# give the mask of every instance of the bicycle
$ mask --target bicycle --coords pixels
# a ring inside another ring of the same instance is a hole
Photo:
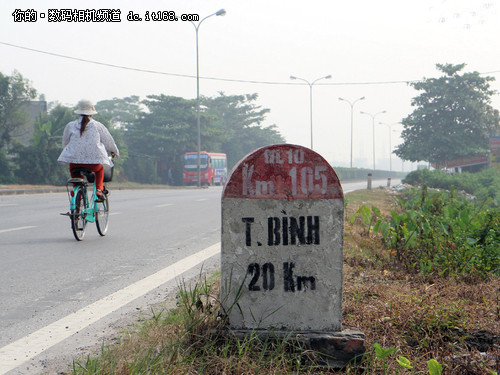
[[[85,235],[87,224],[95,222],[99,235],[105,236],[107,232],[109,223],[109,192],[104,184],[103,193],[103,198],[100,200],[96,193],[95,174],[89,168],[77,168],[73,169],[73,174],[80,174],[81,178],[71,178],[67,180],[66,186],[70,203],[70,212],[60,214],[70,217],[72,231],[74,236],[77,241],[82,241]],[[112,173],[113,169],[105,167],[105,171],[104,182],[111,182]],[[92,194],[89,199],[88,188],[89,184],[93,184]]]

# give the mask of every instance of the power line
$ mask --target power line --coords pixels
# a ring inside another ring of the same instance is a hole
[[[107,63],[70,56],[36,49],[22,46],[15,45],[10,43],[0,41],[0,43],[7,46],[39,53],[71,60],[94,64],[114,68],[140,72],[186,78],[196,78],[196,76],[192,75],[165,72],[125,66]],[[414,83],[424,81],[421,79],[416,80],[405,80],[383,81],[349,82],[318,83],[317,85],[328,86],[362,85],[402,84]],[[234,79],[215,77],[205,77],[199,76],[200,79],[220,81],[242,83],[258,84],[277,85],[306,85],[304,83],[269,81]],[[500,73],[500,70],[497,70],[478,74],[493,74]]]
[[[135,71],[157,74],[169,75],[173,76],[191,78],[195,78],[195,76],[172,73],[161,72],[157,71],[143,69],[123,66],[106,63],[85,59],[55,53],[44,51],[22,46],[20,46],[0,41],[0,44],[6,45],[8,46],[26,50],[39,53],[68,59],[78,61],[111,67]]]
[[[165,75],[177,77],[190,78],[196,78],[196,76],[192,75],[173,73],[150,70],[106,63],[70,56],[60,54],[12,44],[0,41],[0,44],[29,51],[48,55],[67,59],[77,61],[126,70],[155,74]],[[277,85],[304,85],[304,83],[281,82],[271,81],[246,80],[238,79],[233,79],[214,77],[200,77],[200,79],[242,83]],[[317,85],[360,85],[383,84],[407,83],[420,81],[418,80],[410,81],[406,81],[401,81],[370,82],[335,83],[319,84]]]

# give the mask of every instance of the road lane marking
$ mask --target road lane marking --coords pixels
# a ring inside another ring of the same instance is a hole
[[[44,351],[55,345],[136,299],[167,282],[176,278],[185,272],[220,252],[220,242],[179,261],[155,273],[75,312],[12,343],[0,348],[0,374],[6,373],[28,362]]]
[[[35,226],[22,226],[24,227],[19,227],[6,229],[0,230],[0,234],[3,233],[15,231],[29,229],[37,227]]]
[[[168,204],[162,204],[154,206],[157,208],[160,208],[174,205],[170,203],[166,203]]]

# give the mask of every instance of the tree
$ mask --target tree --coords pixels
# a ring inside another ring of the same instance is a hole
[[[172,169],[177,183],[181,183],[182,157],[185,152],[197,151],[198,146],[197,141],[198,133],[196,117],[196,101],[166,95],[152,95],[140,103],[147,107],[147,111],[141,112],[134,121],[127,123],[123,132],[125,141],[129,148],[129,158],[124,165],[126,176],[133,180],[143,182],[166,182],[168,178],[168,168]],[[229,96],[222,94],[215,98],[202,97],[201,102],[200,122],[202,151],[217,152],[224,152],[228,154],[229,166],[231,166],[249,152],[259,147],[272,143],[280,143],[284,141],[273,125],[265,127],[262,124],[269,110],[258,107],[253,103],[257,98],[256,94],[249,95]],[[109,113],[114,116],[113,109]]]
[[[120,105],[116,114],[112,108],[113,104],[105,110],[101,105],[97,110],[99,103],[104,103],[99,101],[96,105],[97,114],[92,117],[96,120],[101,123],[108,129],[114,140],[119,150],[120,154],[119,158],[114,158],[113,163],[114,167],[113,180],[119,180],[122,174],[122,168],[128,157],[128,148],[124,140],[124,129],[127,123],[135,121],[133,119],[138,117],[140,114],[132,114],[132,111],[135,111],[134,104],[130,104],[129,110]],[[114,99],[106,102],[112,103],[116,101],[122,101],[119,99]],[[130,98],[125,98],[124,102]],[[135,96],[131,98],[139,98]]]
[[[243,157],[250,152],[260,147],[271,144],[278,143],[284,143],[285,140],[277,130],[275,125],[263,126],[266,114],[271,111],[268,109],[263,109],[255,104],[258,97],[256,93],[252,94],[227,96],[221,91],[218,97],[204,99],[204,104],[206,107],[206,113],[211,114],[219,123],[218,128],[222,129],[221,146],[221,151],[228,155],[228,163],[229,167],[233,166]]]
[[[495,79],[491,77],[483,77],[477,72],[458,74],[466,65],[438,64],[436,66],[444,75],[438,78],[432,78],[409,84],[416,89],[423,92],[412,100],[412,106],[417,108],[402,121],[404,128],[402,135],[404,141],[394,153],[403,159],[413,161],[424,160],[433,163],[439,167],[445,167],[447,161],[460,157],[488,152],[488,137],[499,129],[500,119],[499,112],[491,107],[491,97],[496,92],[491,89],[489,82]]]
[[[71,109],[61,105],[58,105],[47,114],[43,114],[38,117],[35,122],[33,138],[30,146],[16,145],[12,150],[15,155],[14,160],[16,167],[15,173],[19,183],[60,185],[65,183],[69,175],[67,168],[56,161],[61,151],[61,141],[63,132],[67,123],[73,120],[75,115]]]
[[[132,96],[123,98],[114,98],[110,100],[104,100],[96,103],[95,107],[99,115],[108,118],[113,125],[113,128],[125,128],[136,121],[141,116],[141,104],[139,96],[136,96]]]
[[[36,90],[32,88],[30,82],[24,78],[19,72],[15,71],[10,77],[0,73],[0,149],[10,144],[13,131],[24,125],[27,115],[21,108],[23,102],[36,98]]]
[[[150,95],[142,102],[147,108],[148,112],[142,112],[137,121],[127,125],[124,133],[126,142],[129,148],[129,159],[125,166],[127,176],[132,178],[139,177],[141,182],[166,182],[168,168],[176,166],[179,171],[183,153],[187,151],[196,150],[197,144],[196,115],[196,102],[178,97],[161,95]],[[143,175],[145,170],[150,171],[153,175]],[[203,124],[205,124],[205,119],[203,115]],[[205,132],[204,136],[209,136]]]
[[[15,179],[12,168],[11,164],[6,154],[5,150],[4,150],[0,148],[0,184],[10,184],[15,183]]]

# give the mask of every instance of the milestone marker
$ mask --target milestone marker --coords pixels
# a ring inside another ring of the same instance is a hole
[[[262,148],[249,155],[236,166],[224,190],[222,201],[222,290],[224,308],[229,312],[230,327],[238,329],[322,330],[341,331],[343,214],[344,210],[343,192],[338,178],[331,166],[318,154],[304,147],[282,144]]]
[[[364,334],[357,330],[342,328],[342,290],[344,199],[342,187],[334,170],[320,155],[309,149],[296,145],[280,144],[263,147],[249,154],[236,165],[224,189],[222,198],[221,295],[221,308],[228,318],[230,331],[238,337],[254,333],[264,337],[293,339],[302,342],[307,349],[318,352],[326,366],[340,368],[365,352]]]

